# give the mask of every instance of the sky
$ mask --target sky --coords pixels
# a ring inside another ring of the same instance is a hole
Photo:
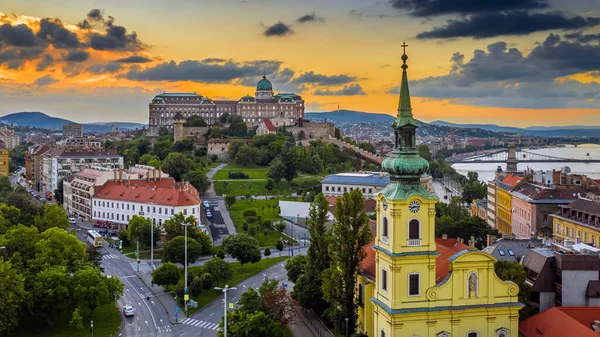
[[[164,92],[195,92],[213,99],[238,99],[247,94],[254,94],[256,84],[265,72],[277,92],[294,92],[304,97],[307,112],[341,109],[396,114],[401,76],[401,58],[405,41],[413,112],[418,119],[426,121],[442,120],[459,123],[489,123],[522,127],[542,125],[600,125],[600,0],[212,0],[44,0],[3,0],[0,7],[0,115],[21,111],[38,111],[79,122],[99,122],[122,121],[147,123],[149,103],[154,95]]]

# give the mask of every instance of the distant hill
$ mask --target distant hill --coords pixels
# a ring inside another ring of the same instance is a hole
[[[370,113],[357,111],[347,110],[336,110],[338,111],[324,112],[311,112],[305,113],[305,118],[308,120],[323,120],[327,119],[328,121],[335,122],[363,123],[364,122],[388,122],[390,123],[394,121],[395,117],[387,114],[377,113]]]
[[[550,126],[552,127],[534,126],[525,128],[507,127],[494,124],[458,124],[439,120],[429,123],[433,125],[443,126],[457,128],[476,128],[495,132],[506,133],[513,133],[530,136],[554,136],[565,137],[569,136],[590,137],[600,137],[600,126],[579,126],[575,125],[565,126]]]
[[[72,121],[56,117],[50,116],[41,112],[17,112],[0,117],[0,123],[21,126],[26,126],[54,130],[61,130],[63,124],[73,123]],[[111,131],[111,125],[115,125],[120,130],[132,130],[145,127],[144,124],[124,122],[110,122],[108,123],[100,122],[83,124],[84,133],[102,133]]]

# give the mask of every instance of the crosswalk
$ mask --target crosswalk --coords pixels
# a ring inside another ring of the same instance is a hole
[[[188,318],[181,323],[186,324],[197,327],[212,330],[216,330],[220,327],[218,323],[212,323],[194,319],[190,318]]]
[[[106,254],[102,256],[102,259],[106,260],[113,259],[119,258],[115,255],[111,254]]]

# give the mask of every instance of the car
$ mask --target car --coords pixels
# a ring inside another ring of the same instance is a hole
[[[448,199],[448,196],[446,195],[445,194],[444,199]]]
[[[206,207],[210,207],[210,204],[205,200],[203,203],[204,206]]]
[[[209,211],[207,211],[206,214],[207,218],[211,219],[213,216],[211,212]]]
[[[72,217],[69,218],[71,225],[75,225],[76,223],[76,219]]]
[[[135,309],[131,306],[125,306],[123,309],[124,314],[126,317],[133,316],[134,316],[135,313]]]

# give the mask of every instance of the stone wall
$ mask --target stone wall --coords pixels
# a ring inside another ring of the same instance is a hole
[[[287,130],[292,133],[294,137],[297,141],[309,140],[315,140],[317,139],[326,140],[332,137],[335,137],[335,125],[331,123],[309,122],[304,122],[302,126],[291,126],[287,127]]]

